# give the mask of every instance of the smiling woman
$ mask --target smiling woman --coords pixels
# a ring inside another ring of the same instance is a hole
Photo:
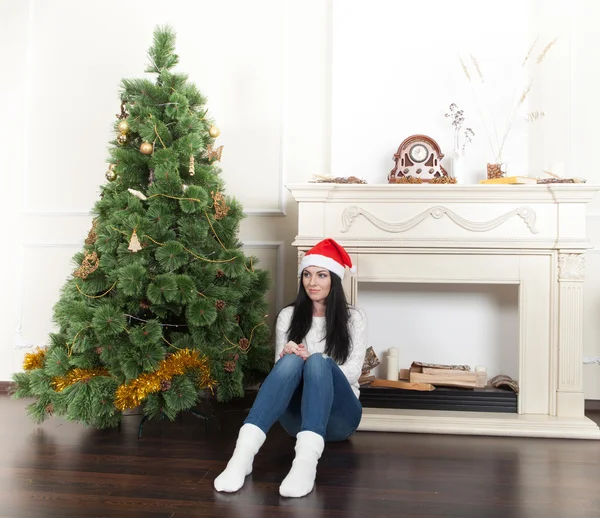
[[[366,319],[363,312],[347,303],[341,281],[347,267],[353,272],[351,259],[343,248],[332,239],[325,239],[306,253],[298,269],[302,279],[295,302],[283,309],[278,316],[276,326],[276,364],[262,385],[252,408],[239,433],[234,453],[223,473],[215,479],[214,486],[218,491],[233,492],[242,488],[245,476],[251,473],[253,459],[266,438],[266,433],[277,420],[289,434],[296,437],[296,455],[291,470],[280,486],[280,495],[290,497],[301,497],[313,491],[317,463],[323,451],[325,441],[342,441],[352,435],[359,425],[362,414],[358,383],[366,350]]]

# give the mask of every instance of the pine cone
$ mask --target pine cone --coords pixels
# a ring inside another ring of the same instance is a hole
[[[97,347],[95,350],[96,354],[100,355],[103,351],[103,347]]]
[[[150,305],[150,301],[146,299],[142,299],[139,304],[140,308],[145,309],[149,309]]]
[[[249,340],[246,338],[241,338],[238,343],[241,350],[244,351],[248,350],[249,346]]]
[[[228,361],[224,363],[224,370],[229,373],[232,373],[234,370],[235,372],[236,365],[237,364],[233,361]]]
[[[50,404],[45,407],[46,414],[52,415],[54,411],[54,409],[53,404]]]
[[[236,315],[235,317],[236,323],[238,323],[239,325],[240,319],[240,315]]]
[[[225,273],[221,270],[219,270],[221,269],[217,270],[216,275],[217,278],[221,278],[225,276]]]
[[[219,310],[223,310],[225,307],[225,301],[221,300],[217,300],[216,303],[216,309]]]
[[[161,391],[166,392],[164,391],[168,391],[171,387],[171,381],[167,380],[162,380],[161,383]]]

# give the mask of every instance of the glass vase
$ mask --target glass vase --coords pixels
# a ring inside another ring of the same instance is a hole
[[[465,183],[465,160],[464,151],[460,150],[453,150],[452,155],[452,175],[457,181],[457,183]]]
[[[487,179],[494,179],[501,178],[506,176],[506,163],[487,163]]]

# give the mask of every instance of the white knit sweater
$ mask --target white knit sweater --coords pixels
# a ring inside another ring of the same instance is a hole
[[[349,334],[351,342],[350,355],[345,363],[339,366],[346,377],[356,397],[360,395],[358,381],[361,375],[367,346],[367,323],[364,311],[354,307],[350,307]],[[323,353],[325,348],[325,342],[326,328],[325,317],[313,317],[312,326],[302,342],[310,354]],[[293,314],[294,307],[286,307],[279,314],[276,325],[276,350],[275,361],[280,360],[279,356],[288,340],[287,334]]]

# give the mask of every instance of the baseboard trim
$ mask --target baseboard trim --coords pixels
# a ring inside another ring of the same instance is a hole
[[[585,400],[585,411],[600,411],[600,400],[596,400],[588,399],[589,400]]]
[[[9,391],[13,384],[13,382],[11,381],[0,381],[0,394],[5,394]]]

